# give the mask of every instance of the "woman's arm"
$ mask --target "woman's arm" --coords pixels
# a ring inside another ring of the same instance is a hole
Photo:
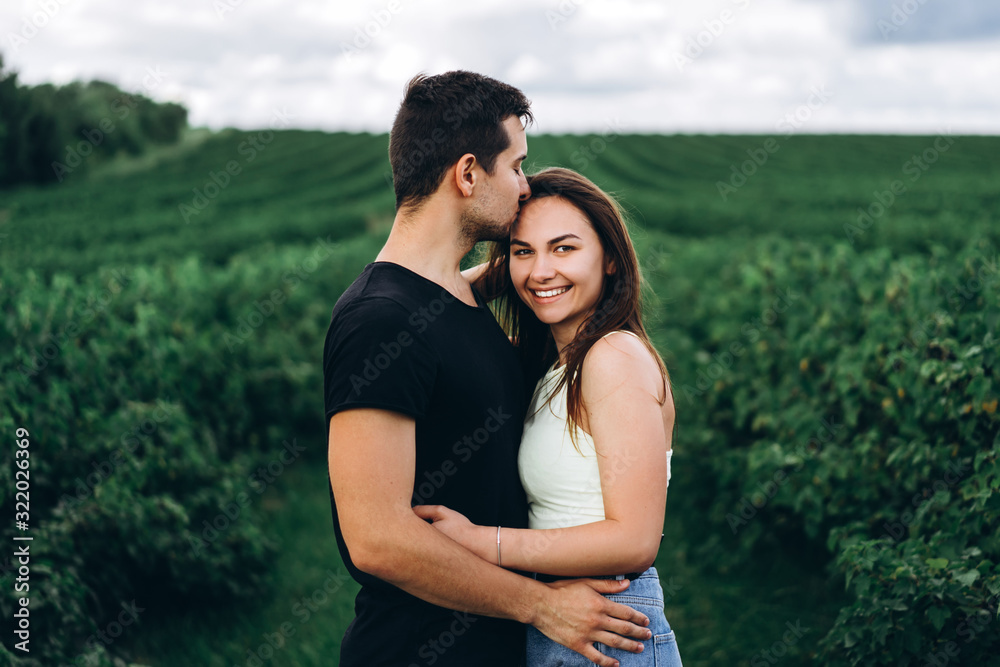
[[[509,282],[507,263],[502,257],[493,265],[488,262],[482,263],[461,272],[462,276],[467,279],[474,288],[479,291],[487,302],[493,301],[503,293]]]
[[[674,415],[670,396],[663,407],[656,400],[663,387],[657,364],[643,344],[633,337],[622,333],[597,342],[584,360],[582,395],[597,452],[606,519],[571,528],[536,530],[502,528],[500,561],[503,567],[565,576],[621,574],[646,570],[655,559],[662,532],[666,495],[666,451],[669,447]],[[474,526],[458,514],[442,508],[421,508],[417,514],[436,521],[434,525],[484,559],[497,563],[496,526]]]
[[[488,264],[485,262],[465,270],[461,271],[461,275],[472,284],[475,284],[477,280],[481,277]]]

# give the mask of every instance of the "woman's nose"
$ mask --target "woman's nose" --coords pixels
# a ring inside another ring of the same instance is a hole
[[[547,256],[542,253],[536,256],[531,269],[531,277],[536,282],[542,282],[552,278],[555,274],[555,268]]]

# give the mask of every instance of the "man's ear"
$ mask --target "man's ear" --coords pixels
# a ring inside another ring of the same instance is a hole
[[[478,166],[478,162],[473,154],[467,153],[460,158],[453,167],[452,172],[456,186],[463,197],[467,197],[471,196],[478,181],[478,174],[475,168]]]

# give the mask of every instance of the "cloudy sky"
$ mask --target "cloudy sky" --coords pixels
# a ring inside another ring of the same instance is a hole
[[[296,0],[5,0],[0,8],[0,53],[25,83],[101,78],[160,100],[178,101],[188,107],[193,126],[254,128],[277,122],[303,128],[388,131],[405,82],[416,72],[436,73],[459,68],[482,72],[520,87],[532,99],[539,132],[600,131],[610,126],[625,132],[770,132],[790,126],[800,132],[1000,133],[1000,3],[983,0],[705,0],[682,2],[575,0],[485,0],[458,2],[399,0],[347,1]]]

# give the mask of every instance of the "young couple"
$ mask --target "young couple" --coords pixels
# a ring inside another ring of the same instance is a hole
[[[587,179],[566,169],[549,169],[526,178],[520,168],[527,154],[524,124],[532,120],[529,102],[518,89],[477,74],[459,71],[411,80],[392,128],[389,150],[398,210],[386,246],[336,302],[324,349],[325,408],[329,427],[329,481],[335,533],[345,565],[361,586],[342,646],[340,665],[351,666],[681,665],[676,641],[663,613],[663,593],[653,564],[662,534],[674,414],[668,374],[641,324],[639,264],[616,203]],[[461,259],[480,241],[495,241],[489,262],[461,273]],[[495,300],[496,318],[486,301]]]

